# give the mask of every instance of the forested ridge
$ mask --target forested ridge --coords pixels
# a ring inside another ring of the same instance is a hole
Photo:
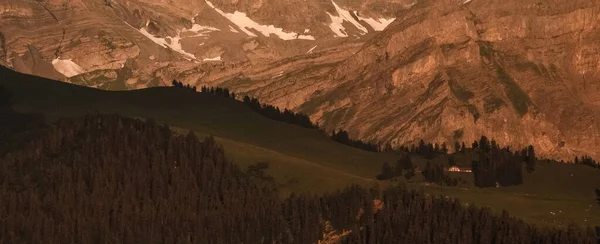
[[[255,169],[241,170],[226,158],[226,153],[210,136],[202,141],[192,133],[181,135],[172,133],[166,125],[158,125],[151,120],[144,121],[113,115],[89,115],[84,117],[63,119],[49,125],[35,126],[35,134],[22,140],[17,148],[9,148],[0,157],[0,243],[318,243],[476,243],[596,243],[595,230],[590,228],[584,229],[574,226],[564,229],[532,226],[505,213],[497,214],[488,209],[470,205],[466,207],[455,199],[428,195],[418,191],[397,187],[380,190],[351,186],[346,189],[320,196],[300,194],[294,194],[283,200],[279,198],[274,182],[257,174]],[[4,118],[24,116],[4,106]],[[24,134],[20,133],[7,139],[9,143]]]
[[[286,123],[292,124],[311,129],[316,129],[328,136],[333,140],[346,145],[368,151],[377,152],[384,150],[382,146],[376,143],[367,142],[357,139],[352,139],[346,131],[339,129],[340,130],[335,130],[330,133],[327,132],[316,123],[313,123],[306,114],[295,112],[288,109],[281,109],[275,106],[263,103],[260,102],[257,98],[253,98],[246,95],[239,100],[256,112],[270,119]],[[226,88],[216,87],[211,87],[201,86],[200,92],[213,95],[238,100],[238,95]],[[193,92],[197,92],[197,88],[192,86],[185,85],[175,80],[172,83],[174,87],[186,89]]]

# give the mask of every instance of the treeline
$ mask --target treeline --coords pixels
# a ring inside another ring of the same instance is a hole
[[[579,157],[576,156],[574,160],[574,163],[589,166],[591,167],[600,169],[600,163],[588,156],[582,156],[580,160]]]
[[[212,87],[201,86],[201,92],[203,93],[207,93],[223,97],[235,99],[237,98],[237,96],[234,92],[230,92],[228,88]]]
[[[38,136],[0,158],[0,243],[293,243],[339,242],[344,243],[466,243],[571,243],[592,244],[596,242],[595,231],[571,226],[566,229],[534,227],[510,216],[505,212],[499,215],[486,208],[464,207],[455,199],[428,196],[421,192],[399,188],[392,188],[381,191],[353,186],[344,190],[322,196],[293,195],[281,201],[273,181],[261,171],[268,166],[260,163],[249,167],[245,173],[226,159],[223,149],[210,137],[201,142],[193,133],[182,135],[172,133],[168,127],[155,124],[152,120],[144,121],[112,115],[89,115],[81,118],[60,120],[47,128]],[[410,168],[409,162],[399,162],[400,168]]]
[[[434,143],[426,143],[421,139],[417,145],[413,144],[409,146],[400,146],[395,150],[388,144],[384,147],[387,148],[383,151],[391,151],[411,153],[418,154],[426,158],[430,159],[438,155],[444,155],[448,154],[449,150],[445,143],[440,144]],[[464,142],[463,145],[464,147]]]
[[[415,176],[415,168],[409,155],[405,155],[398,160],[394,166],[391,166],[389,163],[385,162],[382,167],[381,172],[376,178],[379,180],[387,180],[392,179],[396,177],[405,177],[406,179],[410,179]]]
[[[535,154],[534,147],[530,146],[522,151],[511,152],[509,148],[500,148],[493,139],[490,143],[486,136],[482,136],[479,142],[473,142],[473,148],[477,151],[478,158],[472,161],[472,170],[476,186],[481,187],[489,187],[506,186],[519,185],[523,183],[523,165],[525,164],[528,172],[535,170]]]
[[[318,124],[312,122],[308,116],[304,114],[294,112],[288,109],[281,110],[279,107],[261,103],[257,98],[252,98],[246,95],[240,101],[245,104],[256,112],[270,119],[286,123],[292,124],[311,129],[317,129],[326,134],[323,129],[318,126]],[[343,130],[335,130],[328,136],[332,139],[338,142],[346,145],[364,150],[376,152],[382,151],[383,149],[380,145],[350,138],[347,132]],[[237,100],[237,96],[238,95],[226,88],[216,87],[210,87],[202,86],[200,92]],[[184,86],[181,82],[173,81],[173,87],[186,88],[196,91],[196,87]]]
[[[255,111],[260,114],[268,118],[286,123],[298,125],[306,128],[315,129],[319,129],[318,125],[312,123],[310,119],[307,115],[300,113],[296,113],[290,110],[286,109],[282,111],[277,107],[270,105],[265,104],[261,104],[256,98],[251,98],[248,96],[244,96],[242,102],[247,105]]]
[[[596,197],[596,201],[600,206],[600,188],[596,188],[595,191]]]
[[[320,239],[325,243],[440,243],[459,243],[463,244],[484,243],[538,244],[545,243],[584,243],[591,244],[596,242],[595,232],[593,228],[582,229],[576,226],[570,226],[566,229],[550,228],[538,228],[512,217],[505,211],[498,215],[487,208],[478,208],[472,205],[465,207],[456,199],[441,197],[431,197],[421,192],[399,188],[390,188],[382,191],[365,189],[358,187],[350,187],[345,190],[322,197],[313,197],[299,202],[308,202],[303,204],[295,203],[304,196],[293,196],[285,202],[284,216],[290,216],[290,219],[305,219],[304,225],[292,226],[292,232],[301,234],[302,243],[315,243],[318,238],[314,233],[323,233]],[[304,226],[316,231],[302,230]],[[333,227],[326,228],[328,223]]]
[[[438,155],[442,155],[448,158],[448,165],[433,162],[428,160],[426,166],[422,171],[425,181],[442,185],[455,186],[458,184],[458,180],[450,177],[445,173],[446,169],[456,164],[454,155],[465,154],[476,154],[475,158],[471,163],[471,169],[473,174],[475,185],[479,187],[491,187],[519,185],[523,183],[523,166],[525,166],[528,172],[534,171],[536,158],[534,147],[530,146],[520,151],[511,152],[508,147],[502,148],[493,140],[489,141],[487,137],[482,136],[479,141],[474,141],[471,148],[467,149],[464,144],[456,144],[456,148],[454,154],[448,154],[448,150],[445,143],[439,146],[437,144],[425,143],[422,139],[417,146],[405,147],[401,147],[400,150],[409,154],[416,154],[429,160]],[[390,179],[401,175],[394,173],[396,170],[385,163],[382,168],[382,173],[376,177],[381,180]]]
[[[364,150],[374,152],[378,152],[380,151],[380,147],[376,144],[365,142],[361,140],[353,139],[351,139],[346,131],[340,129],[340,130],[336,131],[336,130],[333,131],[330,137],[334,140],[340,143]]]
[[[458,184],[458,179],[449,177],[449,176],[445,174],[445,169],[444,165],[438,164],[434,164],[430,161],[428,161],[425,168],[422,173],[424,177],[425,182],[434,183],[440,185],[453,186],[457,186]]]
[[[409,156],[408,155],[397,161],[396,165],[392,166],[386,162],[382,167],[380,174],[375,177],[379,180],[388,180],[393,179],[397,177],[403,177],[408,180],[416,175],[417,169],[413,166]],[[425,168],[420,172],[423,176],[424,181],[430,183],[434,183],[440,185],[452,186],[456,186],[459,184],[459,180],[455,178],[450,177],[445,173],[446,169],[443,164],[437,164],[427,161]]]
[[[185,85],[183,85],[183,83],[176,80],[173,80],[172,85],[173,87],[182,88],[188,89],[195,92],[197,91],[196,86],[190,86],[189,84]]]
[[[281,110],[277,107],[270,105],[265,104],[261,104],[258,99],[250,97],[246,95],[242,99],[241,101],[256,112],[268,118],[278,121],[286,123],[298,125],[307,128],[313,129],[318,128],[318,125],[312,123],[310,119],[307,115],[300,113],[296,113],[292,111],[287,109]],[[200,89],[202,93],[206,93],[228,98],[235,99],[238,97],[234,92],[230,92],[227,88],[213,87],[208,87],[204,86]]]

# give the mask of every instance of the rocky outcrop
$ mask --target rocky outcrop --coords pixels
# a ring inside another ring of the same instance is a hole
[[[203,1],[176,0],[170,1],[130,0],[24,1],[0,0],[0,32],[5,35],[0,47],[0,62],[22,71],[104,89],[131,89],[170,84],[174,78],[192,85],[225,86],[240,94],[254,96],[267,103],[304,112],[328,130],[342,128],[349,131],[353,137],[396,145],[412,144],[421,139],[452,145],[454,141],[470,142],[484,135],[494,138],[499,144],[520,147],[534,145],[539,155],[564,159],[583,154],[600,157],[600,51],[598,47],[599,3],[595,1],[556,1],[516,0],[328,1],[324,0],[252,1],[223,0]],[[62,63],[60,74],[46,67]]]
[[[357,53],[332,69],[332,78],[326,82],[337,84],[334,88],[319,90],[300,108],[329,129],[342,127],[349,129],[352,135],[363,139],[387,142],[397,145],[416,143],[420,138],[450,145],[455,141],[472,141],[483,135],[491,136],[500,144],[520,147],[531,144],[544,156],[568,159],[575,154],[599,155],[600,131],[600,93],[598,80],[598,55],[600,51],[597,47],[600,3],[585,1],[562,1],[558,4],[534,1],[448,1],[418,2],[411,10],[403,12],[387,30],[371,40]]]
[[[58,67],[65,81],[74,82],[81,81],[82,77],[73,77],[82,73],[117,72],[121,69],[131,69],[131,73],[120,86],[132,89],[157,84],[167,84],[169,80],[156,81],[158,71],[166,67],[175,67],[178,71],[212,65],[206,63],[244,63],[260,65],[303,54],[316,45],[320,49],[337,45],[341,41],[364,42],[365,38],[380,30],[392,21],[398,7],[407,7],[400,1],[367,1],[359,5],[346,0],[302,1],[298,0],[278,1],[238,1],[224,0],[202,1],[177,0],[169,1],[127,0],[77,0],[73,1],[51,0],[30,1],[22,0],[0,0],[0,57],[5,65],[13,67],[32,47],[38,50],[41,58],[47,63],[69,64],[72,72],[64,72],[64,68]],[[85,83],[98,87],[107,87],[106,78],[89,79],[97,75],[86,75]],[[21,71],[56,78],[56,75],[30,67],[21,67]],[[132,60],[139,69],[125,67],[126,60]],[[335,36],[338,31],[344,36]]]

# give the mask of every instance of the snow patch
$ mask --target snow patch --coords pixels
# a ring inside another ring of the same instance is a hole
[[[191,59],[196,59],[195,55],[187,52],[182,49],[180,41],[181,39],[179,35],[180,35],[180,33],[175,37],[158,38],[153,35],[146,30],[146,27],[143,27],[138,31],[142,34],[157,44],[162,46],[165,48],[169,48],[181,54],[186,58]],[[169,39],[169,41],[166,40]]]
[[[184,32],[194,32],[197,34],[193,36],[208,36],[205,34],[215,31],[221,31],[217,28],[208,26],[204,26],[197,24],[193,24],[192,28],[188,29],[185,28],[181,30],[182,34]]]
[[[358,15],[358,19],[365,22],[371,26],[375,31],[382,31],[390,24],[396,19],[394,18],[388,18],[390,19],[382,18],[377,19],[369,18],[363,18],[359,16]]]
[[[80,74],[85,73],[85,70],[70,59],[66,60],[63,60],[59,58],[55,58],[57,59],[52,60],[52,64],[57,71],[62,74],[69,78]]]
[[[313,50],[319,45],[316,45],[310,49],[305,53],[308,54],[309,54],[313,52]]]
[[[353,25],[359,30],[361,31],[363,35],[369,31],[363,26],[352,16],[350,12],[340,7],[332,0],[332,3],[336,10],[337,16],[334,15],[328,12],[326,12],[331,18],[332,22],[329,26],[332,31],[339,37],[347,37],[348,35],[343,26],[343,21],[347,21]]]
[[[146,24],[146,27],[143,27],[139,30],[130,25],[126,22],[124,22],[132,28],[135,29],[143,35],[157,44],[165,48],[169,48],[183,55],[186,59],[190,60],[191,59],[196,59],[195,55],[187,52],[182,49],[180,41],[181,39],[180,35],[180,31],[178,31],[178,35],[175,37],[171,37],[167,36],[166,38],[160,38],[156,37],[147,31],[146,28],[148,26],[149,22],[149,20]],[[169,41],[166,40],[169,39]]]
[[[220,31],[218,28],[207,26],[200,25],[195,23],[195,18],[192,18],[192,27],[188,29],[186,28],[177,31],[177,36],[172,37],[168,36],[164,38],[155,37],[155,36],[148,32],[146,29],[151,21],[147,21],[146,26],[141,28],[139,30],[125,22],[129,26],[134,29],[135,29],[143,35],[157,44],[165,48],[168,48],[181,54],[188,60],[195,60],[196,58],[194,54],[187,52],[182,48],[181,41],[183,39],[180,34],[191,32],[196,34],[189,37],[207,36],[207,33],[215,31]]]
[[[205,0],[208,5],[221,15],[226,18],[241,29],[246,35],[253,37],[257,37],[251,30],[253,29],[268,37],[272,34],[274,34],[283,40],[291,40],[298,39],[311,40],[315,40],[314,36],[308,35],[301,35],[297,33],[293,32],[287,32],[283,31],[283,28],[279,28],[272,25],[262,25],[256,22],[251,19],[243,12],[236,11],[233,13],[226,13],[221,10],[217,8],[209,1]]]
[[[235,29],[235,28],[230,25],[229,26],[230,28],[230,32],[239,33],[239,31]]]
[[[193,22],[192,28],[189,29],[185,28],[180,31],[183,32],[196,32],[198,36],[199,35],[203,35],[206,33],[216,31],[220,31],[220,29],[213,27],[209,26],[205,26],[197,24],[196,23],[196,18],[198,15],[198,14],[194,16],[191,21]]]
[[[219,56],[211,58],[206,58],[202,60],[204,61],[222,61],[221,59],[221,55],[219,55]]]
[[[472,1],[473,0],[466,0],[462,3],[465,4],[466,4]]]
[[[273,76],[272,79],[275,78],[277,78],[283,76],[284,72],[285,71],[280,71],[277,75]]]

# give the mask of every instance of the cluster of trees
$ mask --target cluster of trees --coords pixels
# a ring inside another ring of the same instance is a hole
[[[202,86],[201,88],[201,92],[215,95],[227,98],[236,99],[237,95],[233,92],[230,92],[228,88],[214,87],[210,87]]]
[[[335,238],[344,243],[545,243],[570,243],[593,244],[596,240],[594,230],[572,226],[566,229],[534,227],[510,216],[505,212],[497,214],[486,208],[464,207],[458,200],[431,196],[418,191],[399,188],[390,188],[383,191],[352,186],[344,190],[320,196],[295,194],[281,201],[273,181],[262,172],[268,165],[260,162],[243,171],[227,160],[223,149],[210,137],[201,142],[193,133],[182,135],[172,133],[167,126],[158,125],[151,120],[144,121],[112,115],[89,115],[81,118],[60,120],[38,135],[0,158],[0,243],[271,243],[315,243]],[[410,161],[399,162],[397,168],[410,169]]]
[[[426,182],[440,184],[438,185],[457,186],[458,184],[458,179],[452,178],[445,174],[445,167],[441,164],[432,164],[431,162],[427,162],[426,166],[422,173]]]
[[[277,107],[267,104],[263,104],[256,98],[252,98],[246,95],[242,98],[242,102],[258,113],[266,117],[274,120],[297,125],[307,128],[314,129],[320,129],[318,124],[313,123],[307,115],[301,113],[297,113],[287,109],[281,110]],[[355,139],[350,138],[347,132],[343,130],[335,130],[330,134],[331,139],[343,144],[368,151],[379,152],[381,148],[379,144],[370,143]],[[201,88],[201,92],[215,95],[228,98],[235,99],[238,97],[234,92],[230,92],[228,88],[210,87],[203,86]]]
[[[497,214],[486,208],[478,208],[472,205],[466,207],[455,199],[429,196],[421,192],[399,188],[389,188],[385,190],[366,189],[356,186],[321,197],[293,196],[286,200],[284,206],[284,216],[289,216],[289,219],[302,219],[306,222],[290,225],[291,232],[299,234],[293,243],[316,243],[319,239],[326,243],[459,243],[463,244],[486,243],[536,244],[547,243],[596,243],[594,228],[582,229],[573,225],[565,229],[535,227],[515,218],[509,216],[507,212]],[[335,236],[339,242],[327,242],[332,240],[331,236]],[[326,228],[328,222],[333,228]]]
[[[290,110],[286,109],[282,111],[277,107],[271,105],[265,104],[261,104],[258,99],[249,97],[247,95],[243,97],[242,102],[247,105],[255,111],[260,114],[268,118],[286,123],[298,125],[306,128],[315,129],[319,129],[318,125],[312,123],[310,119],[307,115],[300,113],[296,113]]]
[[[243,97],[242,102],[256,112],[268,118],[278,121],[286,123],[298,125],[307,128],[318,129],[318,125],[312,123],[310,119],[307,115],[300,113],[296,113],[292,111],[287,109],[281,110],[277,107],[270,105],[265,104],[261,104],[258,99],[249,97],[247,95]],[[227,98],[233,99],[237,99],[237,95],[233,92],[226,88],[215,87],[211,87],[201,86],[201,92]]]
[[[183,85],[183,83],[176,80],[173,80],[172,85],[174,86],[172,87],[183,88],[191,90],[195,92],[197,91],[196,86],[190,86],[189,84],[185,85]]]
[[[596,168],[600,169],[600,163],[591,158],[592,157],[586,156],[582,156],[580,160],[576,155],[574,163],[581,164]]]
[[[500,148],[493,139],[491,142],[483,135],[478,142],[474,142],[473,147],[478,154],[478,159],[472,161],[472,171],[474,175],[475,185],[479,187],[489,187],[506,186],[519,185],[523,183],[523,163],[525,162],[528,171],[531,172],[535,169],[535,153],[532,145],[520,152],[511,152],[509,148]]]
[[[413,153],[421,155],[429,159],[433,158],[437,155],[444,155],[448,154],[449,150],[445,143],[440,144],[434,143],[426,143],[421,139],[416,147],[414,144],[407,146],[402,146],[398,147],[396,151],[400,152]],[[384,147],[389,149],[383,151],[388,151],[391,146],[386,146]],[[463,145],[464,147],[464,142]]]
[[[365,142],[364,141],[350,138],[347,132],[341,129],[337,131],[335,130],[333,131],[330,137],[334,140],[340,143],[347,145],[364,150],[369,151],[375,152],[379,152],[380,147],[376,144]]]
[[[595,190],[596,198],[597,203],[600,205],[600,188],[596,188]]]
[[[408,155],[404,155],[402,158],[397,161],[396,165],[392,166],[387,162],[383,164],[380,174],[375,177],[379,180],[388,180],[393,179],[397,177],[405,177],[406,179],[410,179],[416,175],[416,170],[412,163],[412,161]],[[430,161],[428,161],[425,167],[421,173],[424,177],[425,182],[433,183],[441,185],[454,186],[458,185],[458,179],[452,178],[445,174],[445,167],[441,164],[435,164]]]
[[[415,168],[409,155],[405,155],[398,160],[394,166],[391,166],[389,163],[385,162],[382,167],[381,172],[376,178],[379,180],[387,180],[392,179],[396,177],[405,177],[406,179],[410,179],[415,176]]]
[[[411,154],[415,154],[430,159],[438,155],[443,155],[448,158],[448,166],[456,166],[454,155],[467,153],[476,155],[471,164],[475,185],[479,187],[493,187],[519,185],[523,183],[523,165],[529,173],[535,171],[535,151],[533,146],[529,146],[521,151],[511,152],[509,147],[501,148],[494,140],[489,141],[487,137],[482,136],[479,141],[474,141],[470,149],[465,148],[464,143],[460,144],[456,143],[456,148],[454,153],[450,155],[445,143],[440,146],[430,143],[426,144],[422,139],[417,146],[403,147],[400,149]],[[445,174],[446,165],[435,163],[428,161],[422,173],[426,182],[434,183],[442,185],[455,186],[458,184],[458,179],[454,179]],[[400,176],[394,173],[396,169],[388,164],[384,164],[382,168],[382,172],[376,177],[381,180],[385,180]]]

